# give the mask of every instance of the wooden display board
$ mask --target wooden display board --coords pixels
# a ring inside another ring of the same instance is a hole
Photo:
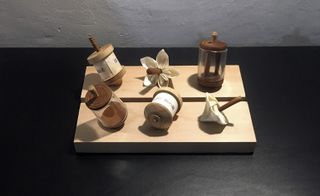
[[[216,92],[209,88],[204,88],[198,85],[197,78],[197,66],[173,66],[179,71],[180,75],[173,79],[173,87],[179,91],[184,101],[204,101],[204,92],[213,92],[215,97],[219,100],[229,100],[234,97],[239,96],[245,97],[245,93],[239,68],[239,66],[235,65],[227,65],[225,71],[225,80],[221,89]],[[117,88],[113,88],[118,97],[120,97],[125,101],[151,101],[154,93],[158,88],[147,88],[143,86],[143,80],[146,74],[146,69],[141,66],[125,66],[126,73],[123,79],[123,82],[121,86]],[[81,95],[82,98],[84,98],[88,88],[90,84],[95,84],[101,82],[101,80],[98,74],[93,66],[91,66],[86,68],[85,79],[83,85],[83,89]]]
[[[176,66],[181,75],[173,80],[174,86],[181,94],[184,100],[183,105],[175,120],[167,131],[159,131],[149,126],[145,121],[143,112],[145,107],[152,99],[153,93],[158,87],[149,88],[145,93],[140,93],[145,87],[142,85],[145,74],[145,69],[141,66],[127,66],[125,75],[121,87],[113,90],[126,103],[128,110],[128,116],[124,126],[120,130],[115,130],[102,128],[98,123],[93,113],[82,102],[80,106],[74,142],[76,152],[83,153],[250,153],[254,151],[256,140],[255,135],[247,102],[243,101],[225,110],[224,113],[228,118],[231,124],[227,126],[223,126],[213,123],[202,123],[198,122],[198,118],[202,113],[205,105],[203,89],[199,88],[190,77],[197,72],[196,66]],[[220,100],[226,100],[228,100],[239,95],[245,97],[239,66],[234,65],[226,67],[225,81],[222,88],[213,94]],[[83,86],[83,93],[85,93],[89,85],[99,82],[100,80],[93,67],[87,67],[85,79]],[[220,105],[224,104],[224,101],[220,101]]]

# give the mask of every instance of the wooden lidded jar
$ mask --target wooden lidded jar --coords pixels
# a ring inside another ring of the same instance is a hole
[[[217,32],[212,32],[212,40],[204,40],[200,42],[199,48],[198,71],[198,83],[202,86],[206,87],[219,88],[222,86],[224,79],[225,66],[226,62],[227,52],[227,43],[217,40],[217,36],[218,36]]]
[[[155,92],[153,98],[152,102],[148,104],[145,108],[144,113],[146,120],[151,126],[160,129],[165,129],[169,128],[173,120],[174,116],[178,113],[181,108],[183,103],[182,100],[181,96],[174,89],[167,87],[163,87],[165,88],[161,88]]]
[[[126,105],[122,102],[120,98],[117,97],[107,85],[103,83],[100,83],[95,85],[91,85],[85,97],[85,102],[88,108],[93,111],[93,112],[102,125],[106,128],[117,128],[122,127],[127,117],[127,110]]]
[[[112,45],[110,44],[104,45],[106,46],[99,47],[94,38],[90,37],[89,39],[93,47],[94,47],[96,51],[91,54],[87,59],[90,64],[94,65],[101,78],[107,85],[112,86],[118,86],[122,84],[122,77],[123,77],[125,73],[125,69],[124,68],[120,63],[114,53],[114,49]]]

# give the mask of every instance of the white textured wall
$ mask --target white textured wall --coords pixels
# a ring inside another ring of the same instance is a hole
[[[63,0],[0,0],[0,47],[88,47],[87,34],[94,34],[101,43],[111,42],[117,47],[190,47],[197,46],[198,41],[209,36],[212,30],[216,30],[221,34],[220,38],[228,42],[232,46],[277,46],[300,45],[320,45],[320,0],[194,0]]]

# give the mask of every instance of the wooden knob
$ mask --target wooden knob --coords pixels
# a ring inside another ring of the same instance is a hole
[[[212,35],[212,41],[215,41],[217,39],[218,33],[216,32],[212,32],[211,37]]]
[[[100,51],[100,47],[99,46],[96,42],[95,38],[93,37],[89,37],[89,40],[95,50],[98,52]]]
[[[94,85],[90,85],[89,87],[89,91],[93,93],[96,98],[97,96],[98,98],[99,94],[97,90]]]
[[[160,75],[162,72],[162,70],[158,68],[149,68],[146,70],[147,74],[152,75]]]

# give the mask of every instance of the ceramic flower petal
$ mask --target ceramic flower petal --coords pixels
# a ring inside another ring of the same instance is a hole
[[[143,67],[147,69],[150,68],[156,68],[158,67],[158,63],[152,58],[147,56],[148,57],[141,58],[140,61]]]
[[[217,99],[213,96],[208,93],[206,93],[206,103],[205,108],[203,114],[199,117],[199,121],[202,122],[215,122],[221,125],[226,125],[229,123],[227,118],[226,117],[223,113],[219,111],[219,107]]]
[[[158,75],[149,75],[145,76],[143,85],[146,86],[154,86],[158,83],[159,77]]]
[[[172,78],[178,76],[179,74],[179,72],[175,69],[171,67],[166,67],[162,69],[162,73],[165,74],[168,78]]]
[[[162,51],[159,51],[156,57],[156,60],[158,64],[158,68],[162,69],[168,66],[169,66],[169,57],[167,53],[166,53],[164,49],[160,50]]]
[[[169,84],[169,80],[165,75],[161,74],[160,75],[158,82],[159,87],[167,87]]]

